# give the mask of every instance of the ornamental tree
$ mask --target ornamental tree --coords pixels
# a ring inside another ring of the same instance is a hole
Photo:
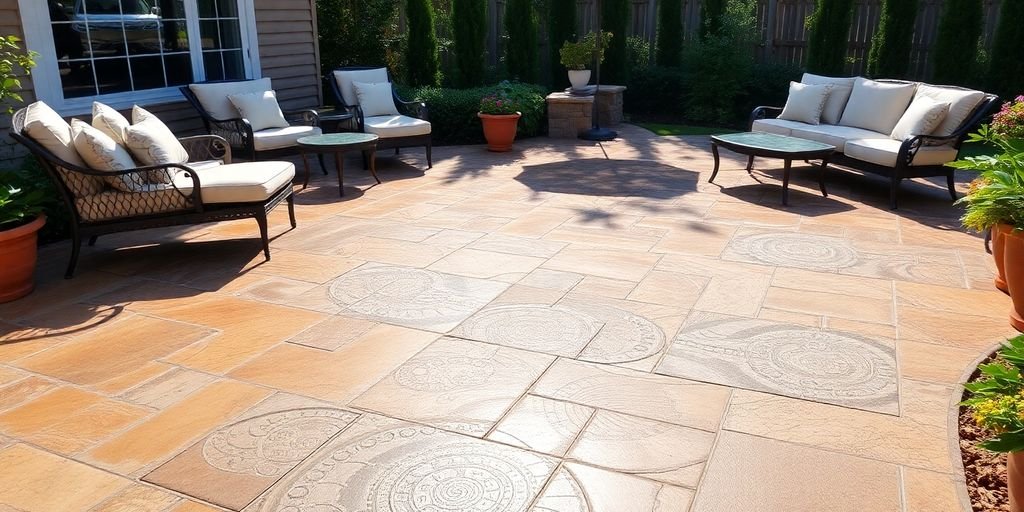
[[[560,50],[565,43],[575,41],[576,37],[576,0],[548,0],[548,29],[552,79],[552,83],[556,89],[568,84],[565,71],[560,62]]]
[[[872,38],[867,65],[867,74],[872,77],[903,78],[906,74],[909,67],[913,33],[917,14],[918,0],[883,0],[879,26]]]
[[[1006,99],[1024,93],[1024,54],[1021,50],[1021,41],[1024,41],[1024,26],[1021,22],[1024,17],[1024,0],[1003,0],[1001,11],[991,55],[988,87]]]
[[[605,54],[604,65],[601,66],[601,81],[608,84],[621,83],[626,83],[629,73],[629,69],[626,33],[630,18],[630,0],[601,0],[601,27],[604,31],[611,32],[613,36]]]
[[[934,67],[933,80],[938,83],[949,85],[961,85],[976,82],[979,40],[982,33],[983,13],[982,0],[946,0],[939,22],[937,38],[931,52]]]
[[[440,80],[438,46],[434,23],[434,12],[430,0],[407,0],[406,6],[407,28],[406,69],[410,86],[435,86],[439,84]]]
[[[505,27],[507,38],[505,53],[505,62],[508,74],[512,78],[519,81],[530,83],[536,82],[538,71],[538,53],[537,18],[531,0],[509,0],[506,5],[505,20]]]
[[[846,60],[850,27],[853,9],[853,0],[817,0],[816,8],[807,21],[809,31],[807,65],[807,70],[814,73],[834,76],[843,74]]]
[[[657,46],[656,63],[660,66],[679,66],[682,58],[683,26],[682,21],[682,0],[662,0],[658,9]]]
[[[464,87],[471,87],[481,85],[484,79],[486,31],[486,0],[452,0],[452,27],[454,38],[454,47],[458,82]]]

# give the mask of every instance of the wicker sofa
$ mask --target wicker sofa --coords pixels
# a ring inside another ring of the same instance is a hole
[[[92,246],[100,235],[141,229],[249,218],[257,220],[266,260],[270,259],[267,214],[281,202],[287,202],[292,229],[296,226],[292,188],[295,170],[291,162],[252,162],[231,164],[231,147],[224,138],[211,135],[181,138],[177,139],[188,155],[184,162],[142,166],[115,170],[99,170],[85,166],[72,141],[71,126],[45,104],[37,102],[16,112],[12,119],[11,136],[30,150],[55,185],[70,215],[72,250],[65,277],[70,279],[74,274],[83,238]],[[138,184],[128,191],[112,186],[112,180]]]
[[[954,170],[944,165],[956,159],[959,149],[967,134],[989,115],[998,102],[998,96],[964,88],[895,80],[872,81],[861,78],[835,78],[804,74],[800,83],[809,85],[832,84],[833,88],[822,110],[819,124],[777,118],[783,111],[783,107],[763,106],[754,109],[750,117],[749,130],[785,135],[827,143],[836,147],[836,153],[828,163],[888,177],[890,181],[890,208],[897,209],[900,181],[908,178],[946,176],[949,194],[956,200]],[[896,139],[892,131],[907,109],[921,97],[949,104],[948,112],[932,133],[919,133]],[[902,89],[904,97],[889,101],[870,101],[871,97],[864,94],[855,102],[858,84],[870,83],[880,88]],[[845,97],[834,97],[837,90],[846,91]]]

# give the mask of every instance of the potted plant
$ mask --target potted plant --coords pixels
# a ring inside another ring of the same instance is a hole
[[[1010,322],[1016,329],[1024,331],[1024,230],[1024,146],[1006,135],[997,132],[990,126],[982,126],[978,133],[970,134],[968,142],[988,144],[996,149],[996,154],[966,157],[948,165],[956,168],[977,171],[980,176],[972,182],[969,193],[957,202],[966,205],[966,211],[961,220],[964,226],[979,231],[990,230],[993,234],[993,252],[999,274],[995,281],[997,287],[1005,285],[1006,291],[1010,294],[1013,305],[1010,316]]]
[[[992,437],[979,445],[991,451],[1007,453],[1007,483],[1011,512],[1024,512],[1024,376],[1024,335],[1010,340],[1001,348],[995,361],[978,367],[983,377],[964,386],[972,394],[961,403],[968,408],[977,424],[992,433]]]
[[[511,88],[506,80],[500,84],[496,91],[482,98],[480,104],[478,115],[483,126],[484,135],[488,146],[488,150],[496,152],[505,152],[511,149],[516,135],[518,122],[521,116],[518,106],[518,103],[511,93]]]
[[[585,89],[590,80],[591,74],[590,65],[596,61],[603,62],[604,52],[608,47],[612,32],[602,32],[599,46],[598,41],[598,33],[590,32],[580,41],[576,42],[566,41],[559,52],[561,64],[568,69],[568,76],[572,89],[578,91]]]

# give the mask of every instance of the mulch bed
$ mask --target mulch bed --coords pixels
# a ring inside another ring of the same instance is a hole
[[[959,442],[965,473],[968,492],[973,512],[1009,512],[1009,500],[1006,485],[1006,455],[1001,453],[992,453],[976,445],[988,435],[981,427],[976,425],[970,413],[962,406],[959,416]],[[975,381],[981,374],[976,370],[969,381]],[[982,363],[989,362],[991,358]]]

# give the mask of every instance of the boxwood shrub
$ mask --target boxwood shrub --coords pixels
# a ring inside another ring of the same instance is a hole
[[[539,85],[515,83],[504,83],[496,86],[462,89],[455,89],[435,87],[400,88],[399,93],[406,100],[414,99],[426,102],[429,108],[433,142],[439,145],[476,144],[485,142],[480,121],[477,116],[481,99],[485,96],[493,93],[504,87],[508,95],[519,102],[522,115],[518,126],[517,139],[540,135],[546,131],[546,88]]]

